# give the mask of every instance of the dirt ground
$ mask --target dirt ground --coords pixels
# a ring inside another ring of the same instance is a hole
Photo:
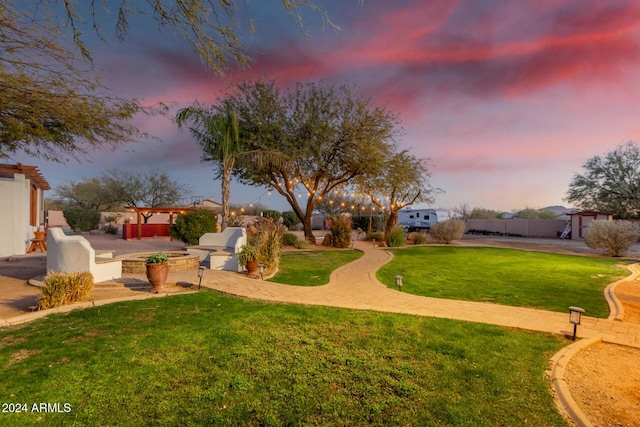
[[[640,349],[608,344],[599,344],[588,348],[573,357],[565,370],[565,377],[573,398],[594,425],[598,427],[613,426],[640,426],[640,418]],[[0,259],[0,319],[30,311],[37,303],[39,289],[28,285],[27,280],[46,273],[46,257],[41,254],[30,254],[30,256]],[[603,256],[596,251],[589,250],[582,242],[559,241],[559,239],[489,238],[472,237],[461,241],[461,245],[485,245],[563,253],[572,253],[587,256]],[[630,281],[619,284],[614,291],[624,307],[625,316],[624,322],[640,323],[640,282]],[[95,249],[112,248],[115,243],[121,248],[116,255],[128,252],[139,252],[156,250],[160,247],[165,250],[176,249],[180,245],[175,242],[134,242],[126,244],[105,238],[90,236],[90,240]],[[95,290],[93,298],[109,298],[131,294],[131,290],[125,289]],[[640,261],[640,247],[636,247],[628,255]],[[177,285],[175,291],[181,291],[181,287]]]

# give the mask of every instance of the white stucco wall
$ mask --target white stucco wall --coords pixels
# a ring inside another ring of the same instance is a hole
[[[0,198],[3,207],[0,211],[0,257],[15,255],[25,254],[33,234],[34,227],[29,225],[30,207],[30,180],[26,179],[24,175],[20,174],[15,174],[14,179],[0,178]],[[42,197],[39,197],[40,204]]]

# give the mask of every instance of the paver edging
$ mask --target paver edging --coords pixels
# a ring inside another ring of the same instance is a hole
[[[636,280],[640,272],[638,268],[640,264],[636,263],[630,265],[626,266],[628,270],[630,270],[632,274],[628,276],[610,284],[605,288],[604,293],[605,298],[609,306],[610,314],[607,320],[620,321],[624,321],[624,308],[623,306],[615,294],[615,287],[620,283],[632,280]]]
[[[593,427],[593,425],[584,413],[579,407],[572,397],[565,379],[564,374],[565,369],[572,357],[581,351],[593,345],[602,343],[602,338],[598,338],[584,339],[563,348],[551,358],[552,367],[548,373],[550,376],[555,396],[554,397],[556,404],[562,414],[570,418],[578,427]]]

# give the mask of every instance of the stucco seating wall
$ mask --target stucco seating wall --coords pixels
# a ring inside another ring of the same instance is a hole
[[[247,242],[246,229],[239,227],[228,227],[220,233],[207,233],[199,238],[199,244],[195,246],[186,247],[187,253],[199,255],[201,261],[209,261],[209,269],[237,271],[241,271],[241,267],[238,262],[238,254],[242,248]]]
[[[93,249],[87,239],[81,236],[66,236],[61,228],[50,228],[47,232],[47,271],[70,273],[88,271],[92,273],[95,283],[116,279],[122,277],[122,261],[118,259],[113,259],[113,251],[101,251],[98,253]]]

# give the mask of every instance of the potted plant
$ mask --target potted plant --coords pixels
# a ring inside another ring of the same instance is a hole
[[[163,291],[165,283],[167,279],[169,270],[168,261],[168,257],[165,253],[161,252],[150,255],[146,259],[146,274],[147,278],[153,287],[153,292],[156,293]]]
[[[40,239],[41,240],[45,239],[45,231],[43,231],[41,226],[38,226],[35,232],[34,233],[36,239]]]
[[[247,269],[247,273],[250,277],[253,276],[257,276],[259,271],[257,258],[258,256],[258,247],[252,244],[248,244],[243,246],[238,255],[238,262]]]

